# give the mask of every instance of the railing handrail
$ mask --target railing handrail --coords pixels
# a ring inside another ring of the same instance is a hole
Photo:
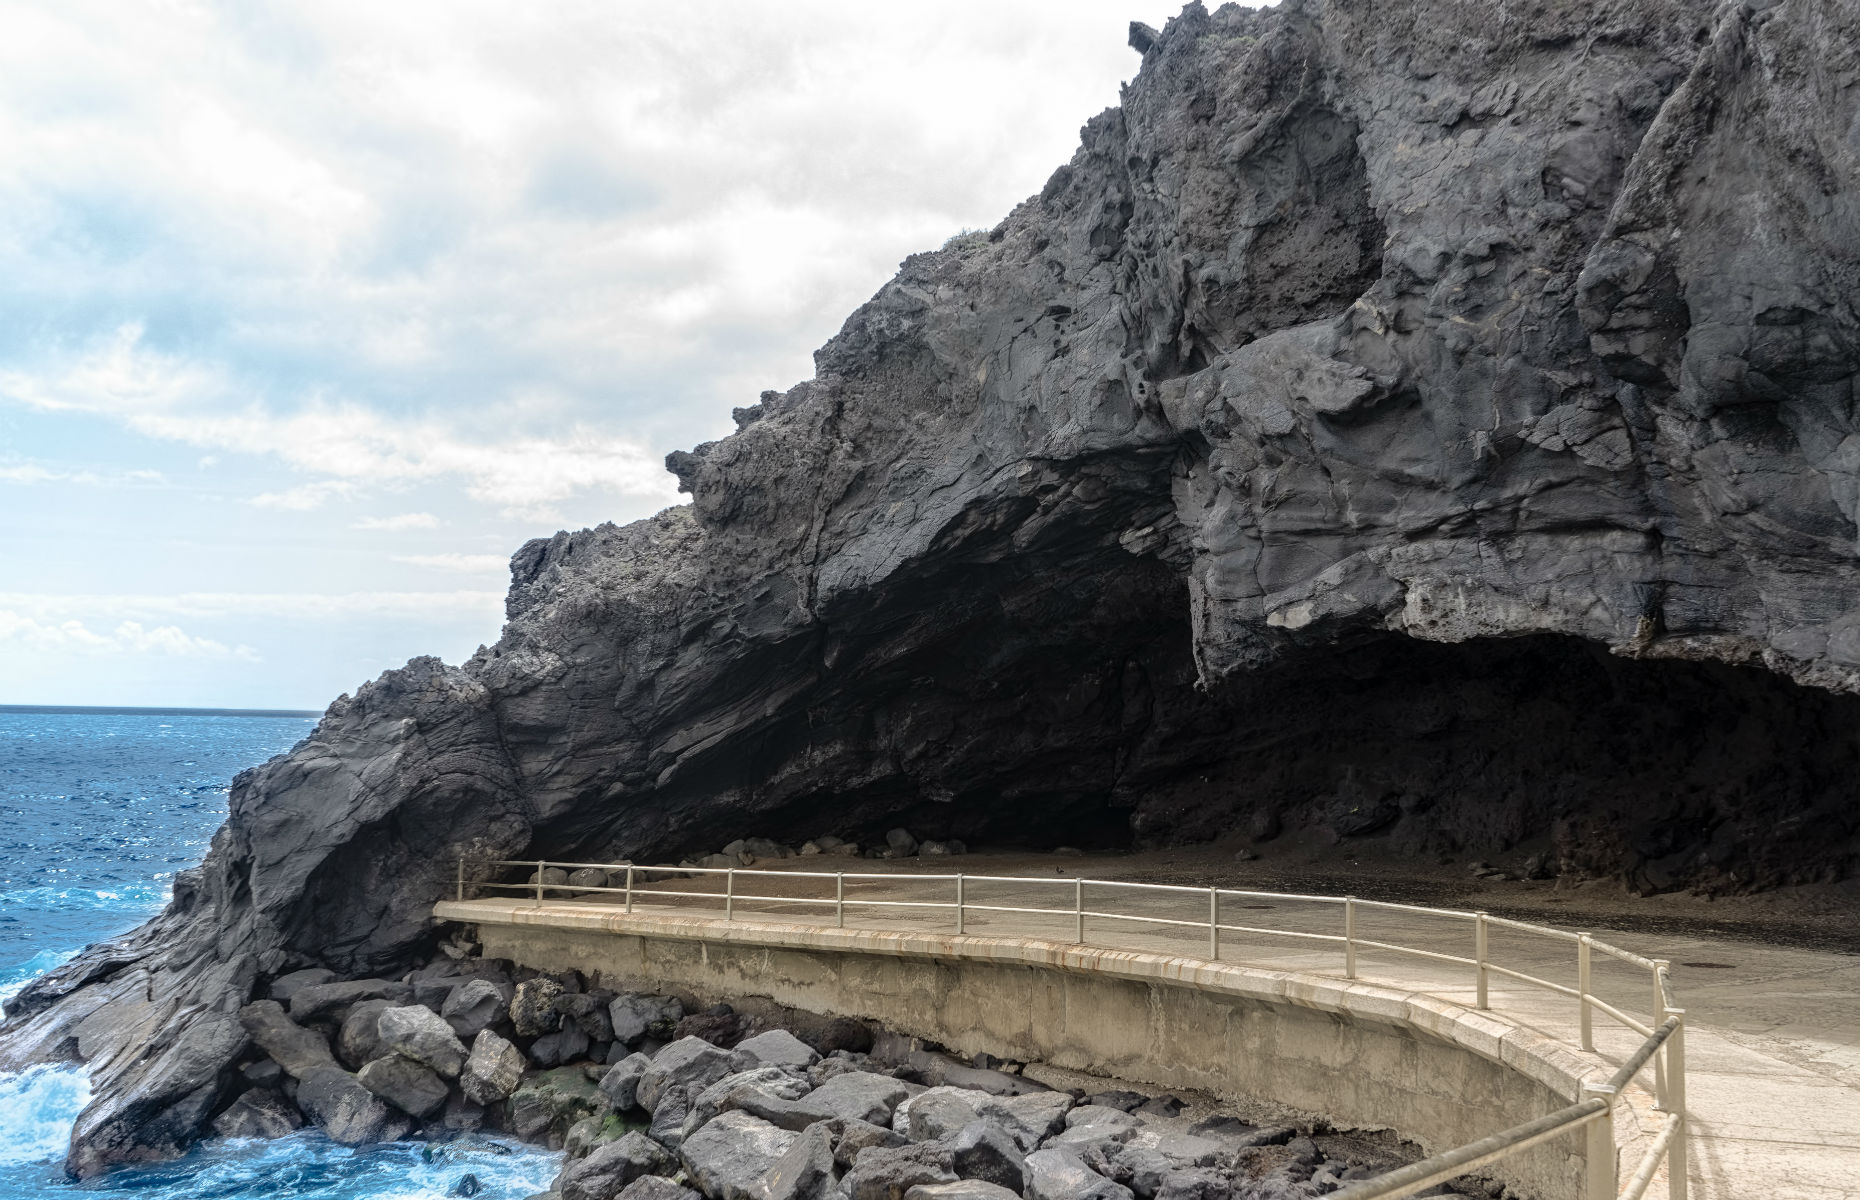
[[[1668,1170],[1669,1200],[1687,1200],[1683,1010],[1676,1007],[1668,965],[1580,933],[1483,913],[1340,896],[1144,883],[1073,876],[1005,876],[941,873],[830,871],[459,858],[457,896],[464,901],[466,886],[534,892],[539,906],[548,891],[622,895],[630,915],[639,897],[723,900],[725,920],[734,920],[737,902],[833,905],[836,925],[844,927],[846,908],[954,909],[957,934],[965,934],[968,913],[1010,913],[1074,918],[1075,943],[1084,944],[1086,918],[1208,930],[1209,960],[1218,962],[1222,932],[1291,937],[1344,946],[1344,976],[1354,980],[1359,949],[1381,950],[1474,968],[1478,1009],[1488,1009],[1488,974],[1496,974],[1578,1000],[1582,1051],[1593,1053],[1591,1012],[1598,1011],[1645,1039],[1604,1085],[1586,1084],[1584,1099],[1557,1112],[1340,1190],[1335,1200],[1397,1200],[1576,1129],[1588,1128],[1590,1139],[1583,1200],[1615,1200],[1617,1181],[1611,1113],[1630,1081],[1652,1063],[1656,1104],[1668,1117],[1618,1200],[1640,1200],[1664,1158]],[[1359,907],[1472,922],[1475,939],[1472,957],[1360,937],[1355,926]],[[1577,986],[1573,988],[1489,961],[1488,930],[1495,927],[1577,944]],[[1334,905],[1343,909],[1342,934],[1230,924],[1221,921],[1220,904],[1226,898]],[[1597,952],[1651,973],[1654,1017],[1645,1024],[1592,993],[1590,956]],[[1084,906],[1088,887],[1169,893],[1208,901],[1206,920],[1114,912]],[[968,886],[992,883],[1065,887],[1073,903],[1060,909],[982,904],[966,897]],[[955,883],[954,900],[864,899],[846,894],[846,882]],[[736,890],[738,876],[759,879],[832,879],[836,884],[831,898],[747,894]],[[635,877],[724,876],[723,892],[637,888]],[[625,871],[625,887],[543,882],[548,869]],[[467,880],[467,867],[530,869],[535,875],[523,883]]]

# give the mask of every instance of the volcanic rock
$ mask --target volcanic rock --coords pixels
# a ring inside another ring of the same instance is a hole
[[[678,1155],[699,1189],[714,1200],[768,1200],[763,1181],[799,1137],[741,1112],[726,1112],[709,1122],[681,1144]]]

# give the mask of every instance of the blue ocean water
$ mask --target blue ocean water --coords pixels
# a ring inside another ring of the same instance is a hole
[[[122,933],[163,907],[175,872],[199,863],[225,812],[232,775],[288,749],[312,730],[313,717],[51,710],[0,709],[0,1002],[90,942]],[[514,1200],[545,1190],[559,1167],[558,1155],[486,1138],[435,1148],[416,1142],[350,1151],[310,1131],[277,1141],[209,1142],[183,1160],[158,1166],[126,1168],[80,1186],[65,1179],[62,1164],[73,1122],[89,1096],[81,1070],[43,1068],[0,1078],[0,1200],[131,1192],[150,1200],[209,1197],[231,1200],[408,1200],[443,1197],[468,1173],[482,1182],[481,1200]]]

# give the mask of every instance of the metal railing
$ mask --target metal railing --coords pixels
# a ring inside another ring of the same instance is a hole
[[[1143,925],[1192,935],[1209,961],[1222,962],[1223,935],[1290,939],[1335,950],[1344,979],[1358,979],[1358,955],[1368,950],[1467,967],[1475,1009],[1490,1009],[1490,980],[1493,974],[1574,1000],[1580,1049],[1595,1052],[1595,1016],[1598,1012],[1643,1039],[1605,1085],[1585,1087],[1584,1099],[1557,1112],[1332,1193],[1334,1200],[1397,1200],[1560,1136],[1583,1129],[1587,1140],[1583,1200],[1640,1200],[1665,1163],[1669,1200],[1687,1200],[1684,1014],[1672,994],[1668,961],[1648,959],[1585,934],[1475,912],[1333,896],[1126,882],[1079,877],[820,871],[460,859],[455,894],[463,902],[469,889],[514,891],[545,905],[553,892],[566,899],[619,903],[627,913],[673,901],[721,902],[723,920],[736,921],[740,904],[830,907],[834,927],[847,928],[848,912],[946,911],[953,934],[967,934],[973,915],[1057,918],[1058,932],[1076,944],[1087,944],[1087,921]],[[1612,1113],[1632,1080],[1651,1066],[1655,1107],[1665,1115],[1661,1128],[1621,1191]],[[1553,939],[1574,948],[1574,986],[1563,984],[1491,961],[1493,931]],[[1361,918],[1380,913],[1425,917],[1470,927],[1470,955],[1363,937]],[[1646,973],[1650,987],[1649,1018],[1644,1022],[1594,992],[1597,955]],[[1288,903],[1335,909],[1330,930],[1277,928],[1222,920],[1236,901],[1245,909],[1271,909]],[[1067,901],[1058,907],[978,902],[970,892],[976,885],[1065,890]],[[740,892],[738,878],[762,881],[833,881],[831,897]],[[1195,917],[1110,910],[1119,896],[1194,902]],[[519,883],[469,877],[473,869],[530,869],[532,877]],[[601,872],[602,884],[546,881],[550,870]],[[943,899],[897,899],[902,888],[928,886],[948,888]],[[678,890],[664,883],[721,877],[722,890]],[[1021,936],[1045,936],[1053,931],[1021,929]],[[848,893],[848,882],[879,894]]]

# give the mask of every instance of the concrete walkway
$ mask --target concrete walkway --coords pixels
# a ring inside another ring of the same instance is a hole
[[[1686,1011],[1691,1195],[1712,1200],[1860,1200],[1860,958],[1705,938],[1611,935],[1606,939],[1644,957],[1670,960],[1676,1000]],[[1015,882],[963,881],[963,929],[970,934],[1075,942],[1079,928],[1073,907],[1082,899],[1084,910],[1183,922],[1173,925],[1085,916],[1086,943],[1205,959],[1209,956],[1206,892],[1136,891],[1058,876]],[[954,932],[956,881],[925,876],[871,880],[804,877],[799,863],[775,876],[738,872],[729,906],[731,920],[747,928],[759,922],[834,924],[841,909],[831,898],[843,888],[846,927]],[[1472,967],[1359,946],[1362,939],[1469,957],[1473,954],[1472,922],[1462,918],[1360,905],[1356,908],[1357,978],[1424,993],[1471,1008],[1476,997]],[[1340,980],[1345,973],[1341,943],[1300,939],[1289,934],[1342,935],[1342,908],[1335,903],[1222,891],[1220,921],[1275,933],[1221,932],[1219,960]],[[1579,1043],[1579,1014],[1574,999],[1493,973],[1488,982],[1493,1013],[1573,1046]],[[1576,984],[1576,948],[1567,942],[1493,926],[1487,961],[1567,986]],[[726,905],[721,877],[661,879],[635,887],[635,910],[642,915],[722,918]],[[1595,954],[1591,992],[1644,1023],[1656,1001],[1647,971]],[[523,908],[525,922],[597,909],[612,917],[621,895],[552,895],[543,905],[505,889],[506,898],[444,905],[447,916]],[[1639,1046],[1641,1037],[1598,1012],[1594,1019],[1596,1057],[1615,1065]],[[1065,910],[1054,912],[990,912],[989,908]],[[816,898],[817,904],[784,903],[773,898]]]

